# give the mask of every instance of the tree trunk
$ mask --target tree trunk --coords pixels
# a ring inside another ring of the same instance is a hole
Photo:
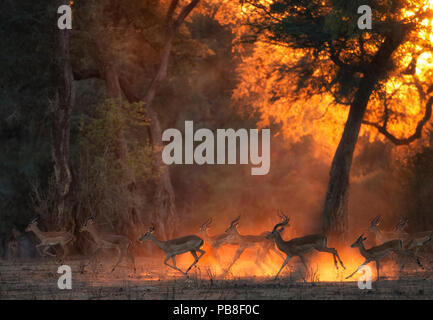
[[[177,214],[176,216],[175,196],[174,189],[171,180],[169,169],[162,161],[162,152],[163,146],[161,138],[162,134],[161,125],[157,113],[150,104],[146,104],[146,114],[149,120],[148,130],[152,147],[152,165],[154,181],[153,204],[154,208],[152,216],[144,218],[150,223],[158,223],[158,234],[165,239],[171,238],[175,229]],[[120,79],[122,90],[126,97],[130,103],[149,101],[147,98],[140,99],[137,90],[124,79]],[[154,96],[156,88],[154,88],[150,94]],[[149,94],[145,96],[149,98]]]
[[[348,117],[343,134],[334,156],[331,167],[330,176],[322,218],[323,218],[323,231],[327,234],[339,237],[344,235],[347,230],[348,224],[348,194],[349,178],[353,155],[358,137],[363,118],[365,114],[368,102],[374,86],[374,80],[366,78],[362,82],[350,109]]]
[[[176,211],[174,190],[171,181],[169,169],[162,161],[162,149],[163,145],[161,140],[162,134],[161,126],[157,114],[153,108],[153,101],[158,89],[160,85],[167,77],[168,66],[174,38],[185,19],[197,5],[200,0],[192,0],[180,10],[180,13],[174,18],[175,12],[179,5],[179,0],[171,0],[166,18],[166,31],[164,44],[160,56],[160,63],[157,71],[144,95],[138,94],[132,90],[126,81],[121,81],[122,89],[130,102],[143,102],[148,117],[150,121],[149,129],[153,150],[153,169],[156,177],[155,181],[154,202],[154,212],[151,220],[158,222],[158,231],[161,236],[166,239],[171,238],[175,229],[177,216]]]
[[[52,155],[54,163],[55,183],[55,221],[60,227],[64,227],[70,218],[67,216],[66,199],[69,193],[72,179],[69,162],[70,124],[70,119],[72,110],[75,100],[75,89],[73,81],[73,76],[71,64],[69,42],[70,44],[70,37],[69,30],[58,30],[58,44],[56,57],[56,73],[58,76],[58,82],[56,98],[52,106]],[[67,4],[69,1],[61,1],[62,4]]]
[[[390,67],[391,56],[404,40],[408,29],[400,28],[396,28],[389,31],[384,41],[381,45],[370,63],[364,67],[364,75],[361,80],[353,101],[351,105],[347,122],[346,122],[343,134],[333,159],[330,174],[330,178],[326,195],[324,207],[322,215],[322,224],[323,232],[332,237],[339,239],[343,238],[348,228],[348,196],[349,178],[353,155],[361,126],[372,91],[380,79],[385,76]]]
[[[130,103],[143,102],[149,122],[148,130],[152,146],[152,166],[155,185],[155,189],[153,195],[153,202],[154,210],[149,222],[158,224],[157,232],[163,239],[168,239],[173,236],[177,220],[174,189],[171,180],[169,169],[162,161],[162,151],[163,147],[162,140],[162,130],[158,115],[154,109],[152,104],[157,91],[161,83],[166,79],[170,54],[174,37],[174,31],[169,31],[166,38],[166,42],[162,50],[160,58],[160,65],[143,97],[126,79],[120,79],[122,89],[126,97]]]
[[[153,151],[152,160],[154,172],[156,179],[154,195],[154,207],[153,220],[160,221],[158,232],[166,239],[172,238],[178,220],[175,203],[175,195],[168,166],[162,162],[162,152],[163,146],[161,138],[162,134],[161,126],[156,113],[150,105],[146,110],[151,122],[149,127],[149,131],[151,138]]]
[[[124,233],[129,233],[133,230],[136,230],[137,224],[140,220],[137,214],[136,205],[134,200],[136,196],[135,191],[136,187],[135,176],[127,162],[128,150],[127,140],[126,140],[124,128],[120,128],[118,133],[116,142],[117,156],[120,162],[124,176],[122,177],[121,186],[130,195],[128,205],[120,212],[120,221],[119,232]],[[106,44],[99,38],[96,42],[98,47],[99,58],[101,66],[101,74],[106,83],[107,95],[111,102],[115,104],[119,114],[123,113],[122,91],[120,86],[118,73],[114,64],[114,58],[111,57],[108,51],[109,46]]]

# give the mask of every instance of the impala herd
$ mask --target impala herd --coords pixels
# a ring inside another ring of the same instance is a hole
[[[224,270],[224,276],[228,273],[236,262],[240,259],[243,252],[249,248],[257,248],[255,263],[259,268],[271,250],[283,259],[281,267],[273,279],[276,279],[292,257],[298,257],[304,266],[308,270],[304,255],[314,250],[332,254],[335,267],[338,271],[339,266],[346,269],[336,249],[327,246],[327,237],[323,234],[313,234],[291,239],[287,241],[282,238],[281,233],[289,224],[289,219],[283,212],[279,211],[280,222],[276,224],[271,232],[267,231],[257,235],[241,235],[237,229],[240,220],[240,216],[233,220],[223,234],[209,236],[208,230],[213,221],[211,217],[203,224],[198,232],[204,239],[197,235],[190,235],[165,241],[156,239],[153,226],[143,235],[138,240],[138,244],[148,239],[166,253],[164,264],[178,271],[187,276],[189,271],[196,265],[206,252],[202,248],[205,242],[211,249],[218,262],[222,262],[218,253],[219,248],[226,245],[231,245],[237,247],[234,257],[228,266]],[[377,269],[377,279],[380,280],[379,269],[381,260],[394,252],[399,259],[400,271],[404,268],[406,258],[410,258],[417,263],[420,268],[424,268],[417,255],[419,249],[428,244],[433,252],[433,231],[410,233],[404,231],[408,222],[407,218],[401,218],[392,231],[384,231],[379,228],[382,217],[378,216],[371,220],[368,230],[374,234],[375,246],[368,249],[364,246],[365,237],[362,233],[350,247],[358,248],[365,261],[351,274],[345,278],[350,278],[365,265],[374,261]],[[118,253],[117,261],[112,269],[113,272],[123,258],[128,258],[136,272],[134,256],[128,251],[133,243],[126,236],[102,233],[94,224],[94,217],[92,214],[80,228],[79,232],[88,232],[96,245],[93,252],[88,260],[82,267],[82,272],[101,249],[116,249]],[[51,246],[60,245],[63,249],[63,254],[61,262],[68,253],[68,245],[72,244],[76,239],[72,232],[63,231],[57,232],[44,232],[39,229],[36,219],[27,226],[26,231],[32,231],[40,241],[36,247],[41,256],[52,255],[48,250]],[[183,272],[176,264],[176,256],[190,251],[195,261]],[[173,264],[168,264],[170,259]]]

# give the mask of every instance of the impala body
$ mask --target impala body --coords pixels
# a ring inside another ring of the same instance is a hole
[[[106,234],[99,232],[94,225],[93,216],[86,221],[86,223],[80,228],[80,232],[84,232],[86,231],[91,235],[93,239],[96,244],[96,248],[91,255],[87,263],[82,266],[82,272],[86,266],[90,264],[92,258],[94,258],[98,252],[102,249],[116,249],[118,252],[118,257],[117,261],[113,267],[111,271],[113,272],[120,262],[124,257],[128,257],[132,263],[134,271],[136,271],[135,260],[133,256],[129,251],[130,246],[131,242],[127,237],[122,235]]]
[[[429,240],[433,232],[433,231],[426,231],[422,232],[408,233],[404,230],[407,226],[408,220],[406,217],[402,217],[395,227],[393,231],[381,231],[379,228],[381,217],[377,216],[372,220],[368,229],[374,232],[377,245],[395,239],[401,240],[402,242],[403,249],[413,251],[415,256],[417,255],[419,249],[428,244],[432,252],[433,250],[433,243]]]
[[[396,225],[393,231],[384,231],[379,228],[382,219],[381,216],[377,216],[371,220],[368,230],[373,232],[375,236],[375,245],[379,245],[388,241],[393,240],[405,240],[409,234],[403,230],[407,225],[407,218],[403,217],[400,220]]]
[[[163,263],[187,276],[187,274],[192,267],[195,266],[200,259],[205,253],[205,251],[201,249],[204,243],[203,239],[195,235],[190,235],[179,238],[163,241],[159,240],[153,235],[154,227],[151,227],[144,235],[139,238],[140,242],[147,240],[153,241],[158,247],[166,253],[166,257]],[[185,272],[178,268],[176,264],[176,256],[185,253],[190,252],[194,258],[194,262],[190,266]],[[172,259],[173,265],[168,264],[168,259]],[[200,256],[197,255],[197,252],[200,252]]]
[[[353,248],[358,248],[361,254],[365,259],[365,261],[350,275],[346,277],[346,279],[350,278],[357,272],[365,265],[375,260],[377,272],[377,280],[381,279],[380,278],[380,260],[386,257],[392,253],[395,253],[399,255],[407,255],[415,259],[418,265],[423,269],[423,267],[418,258],[414,255],[413,251],[403,249],[402,241],[397,239],[388,241],[380,245],[369,248],[371,249],[366,249],[363,243],[367,238],[362,235],[350,246]],[[400,271],[403,267],[401,266]]]
[[[327,247],[327,239],[325,235],[319,234],[314,234],[292,239],[288,241],[283,240],[280,233],[285,226],[289,224],[289,219],[286,215],[282,214],[283,221],[275,225],[273,231],[266,237],[269,239],[274,239],[278,249],[286,254],[286,258],[277,274],[276,273],[275,279],[277,279],[280,273],[292,257],[298,256],[306,269],[308,270],[305,260],[304,255],[314,250],[321,252],[327,252],[333,255],[335,267],[338,269],[337,259],[341,266],[345,269],[344,265],[340,258],[336,249]]]
[[[65,231],[51,232],[45,232],[41,231],[38,227],[38,223],[35,219],[29,224],[25,230],[27,232],[33,232],[40,241],[40,244],[36,245],[37,250],[41,256],[49,255],[52,256],[56,256],[48,252],[48,250],[51,246],[60,245],[63,250],[63,258],[68,254],[68,250],[66,245],[74,241],[75,239],[74,235],[70,232]],[[44,248],[41,253],[40,249],[41,247],[45,247]]]
[[[229,272],[232,267],[241,256],[246,249],[259,246],[259,249],[256,256],[255,264],[262,270],[262,260],[266,257],[270,250],[272,250],[278,255],[282,258],[284,257],[275,249],[275,245],[272,240],[267,238],[270,232],[264,232],[258,235],[242,235],[238,232],[237,227],[239,225],[239,221],[240,217],[232,221],[230,225],[225,232],[233,238],[232,242],[239,246],[231,263],[225,271],[225,274]]]
[[[237,245],[237,242],[235,238],[232,234],[226,233],[221,234],[212,236],[209,236],[207,232],[212,222],[212,218],[210,218],[202,225],[200,229],[199,234],[201,234],[206,242],[213,250],[214,254],[220,264],[220,257],[218,254],[218,249],[222,246],[227,244],[236,245]]]

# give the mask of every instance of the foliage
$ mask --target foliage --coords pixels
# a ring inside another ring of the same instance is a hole
[[[6,0],[0,2],[0,59],[2,69],[0,73],[0,235],[9,233],[13,225],[17,226],[21,231],[35,213],[31,205],[30,196],[31,191],[29,180],[35,177],[42,181],[47,181],[51,173],[49,135],[50,120],[48,107],[55,88],[52,71],[56,9],[54,1],[46,1],[42,3],[33,1],[20,1]],[[45,182],[41,187],[47,187]]]
[[[365,120],[371,126],[363,126],[361,135],[369,135],[371,141],[385,138],[378,133],[388,133],[393,142],[412,135],[419,122],[427,112],[426,103],[430,91],[433,56],[431,47],[432,23],[431,7],[428,3],[413,1],[343,1],[335,0],[322,1],[290,0],[269,1],[247,0],[244,4],[244,23],[251,28],[243,33],[252,46],[252,50],[238,69],[241,80],[233,95],[248,112],[257,111],[262,115],[260,125],[266,125],[272,122],[281,124],[285,136],[292,142],[300,141],[304,135],[312,135],[319,147],[325,150],[319,154],[329,157],[333,152],[340,138],[347,115],[347,105],[351,104],[361,80],[367,75],[382,70],[369,103]],[[404,37],[390,60],[379,66],[374,65],[385,39]],[[357,26],[357,7],[362,4],[371,6],[373,14],[373,30],[360,30]]]
[[[75,159],[77,176],[78,194],[76,201],[82,204],[83,208],[87,208],[93,210],[87,214],[101,214],[115,224],[119,219],[119,215],[131,202],[131,195],[127,187],[122,184],[126,174],[125,167],[120,161],[118,155],[118,140],[120,132],[126,131],[129,152],[126,156],[126,169],[137,179],[135,182],[139,189],[148,184],[151,179],[151,149],[148,141],[143,133],[143,123],[134,110],[140,107],[126,105],[124,110],[119,110],[118,105],[108,100],[96,106],[90,115],[82,114],[80,122],[77,153]],[[146,205],[146,199],[144,194],[140,194],[140,203],[135,203],[139,209],[144,210]]]

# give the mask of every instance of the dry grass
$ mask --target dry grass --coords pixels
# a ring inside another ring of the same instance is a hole
[[[218,279],[212,266],[201,266],[192,270],[190,277],[187,279],[163,266],[158,261],[138,260],[138,271],[136,275],[131,274],[131,269],[127,266],[122,264],[120,268],[113,273],[108,272],[111,266],[111,262],[104,263],[100,260],[91,265],[83,275],[79,272],[80,266],[84,261],[80,259],[75,259],[66,262],[73,269],[73,290],[61,290],[57,288],[57,265],[54,260],[0,261],[0,299],[215,299],[219,300],[230,299],[248,300],[253,299],[412,299],[433,299],[433,282],[431,272],[419,272],[412,274],[406,274],[398,280],[383,280],[378,283],[373,283],[373,290],[359,290],[356,282],[320,282],[320,276],[313,265],[307,273],[299,276],[293,266],[284,271],[280,280],[275,281],[268,278],[240,278],[232,275],[225,279]]]

